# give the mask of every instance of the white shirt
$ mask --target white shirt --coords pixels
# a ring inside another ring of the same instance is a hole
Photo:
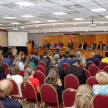
[[[14,80],[17,84],[19,89],[20,97],[22,97],[20,86],[23,81],[23,77],[19,75],[12,75],[8,74],[7,77],[8,78],[10,78]]]

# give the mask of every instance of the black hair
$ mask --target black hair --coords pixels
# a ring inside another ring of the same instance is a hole
[[[33,50],[31,53],[31,55],[34,55],[35,54]]]
[[[68,53],[65,53],[64,56],[64,58],[68,58]]]
[[[8,48],[8,50],[11,50],[11,48]]]
[[[9,55],[10,55],[8,51],[5,52],[5,57],[9,57]]]
[[[80,65],[80,60],[77,59],[72,62],[75,64]]]
[[[46,56],[48,52],[46,50],[43,54],[43,56]]]
[[[105,57],[108,57],[108,52],[106,52],[105,55]]]
[[[38,55],[38,51],[33,52],[36,54],[34,55]]]

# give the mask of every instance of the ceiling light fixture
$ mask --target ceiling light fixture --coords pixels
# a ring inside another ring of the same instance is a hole
[[[47,20],[47,22],[57,22],[57,20]]]
[[[51,14],[58,15],[64,15],[68,13],[60,12],[55,12],[57,13],[53,13]]]
[[[108,16],[105,16],[105,18],[108,18]]]
[[[21,6],[31,6],[36,5],[36,4],[29,2],[20,2],[18,3],[14,3]]]
[[[20,17],[27,17],[25,18],[34,17],[36,16],[28,15],[23,15]]]
[[[12,23],[10,24],[15,24],[16,25],[21,23]]]
[[[33,23],[43,23],[40,21],[30,21]]]
[[[96,9],[91,9],[92,11],[97,12],[103,11],[107,11],[107,10],[103,8],[100,8]]]
[[[38,25],[35,26],[38,27]]]
[[[5,19],[16,19],[16,17],[10,16],[8,17],[2,17]]]
[[[72,18],[75,20],[84,20],[86,19],[80,18]]]

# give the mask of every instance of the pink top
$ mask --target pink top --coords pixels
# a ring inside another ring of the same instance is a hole
[[[60,45],[56,45],[56,49],[57,48],[61,49],[63,47]]]

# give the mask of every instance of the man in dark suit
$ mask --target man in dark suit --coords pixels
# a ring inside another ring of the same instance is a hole
[[[34,40],[33,42],[32,37],[29,42],[30,43],[32,43],[32,48],[34,45]]]
[[[83,41],[81,45],[80,43],[80,46],[77,48],[84,50],[82,49],[86,49],[86,43],[85,45]]]
[[[103,45],[101,41],[100,40],[98,47],[98,49],[103,50]]]
[[[59,76],[62,82],[62,87],[64,91],[64,75],[65,77],[64,70],[63,69],[58,67],[58,64],[56,60],[54,58],[51,62],[51,67],[46,70],[46,77],[49,73],[50,69],[56,67],[59,71]]]
[[[38,60],[39,59],[35,58],[35,52],[33,50],[31,53],[32,59],[36,66],[37,66],[38,62]]]
[[[43,54],[43,56],[44,57],[40,58],[39,62],[42,61],[46,63],[48,69],[49,65],[49,61],[50,62],[48,58],[47,60],[47,53],[49,52],[45,51]]]
[[[47,48],[49,47],[46,39],[45,42],[43,49],[44,48],[48,49]]]
[[[97,51],[95,57],[93,58],[96,58],[100,60],[100,62],[103,57],[100,55],[100,51]]]
[[[11,58],[10,60],[10,56],[8,51],[6,52],[5,53],[5,57],[2,62],[5,63],[6,63],[10,66],[9,67],[11,66],[13,62]]]
[[[65,75],[67,75],[71,74],[77,77],[79,81],[79,85],[84,84],[86,83],[86,79],[85,72],[83,69],[79,68],[80,62],[79,60],[75,60],[72,66],[65,69]]]

